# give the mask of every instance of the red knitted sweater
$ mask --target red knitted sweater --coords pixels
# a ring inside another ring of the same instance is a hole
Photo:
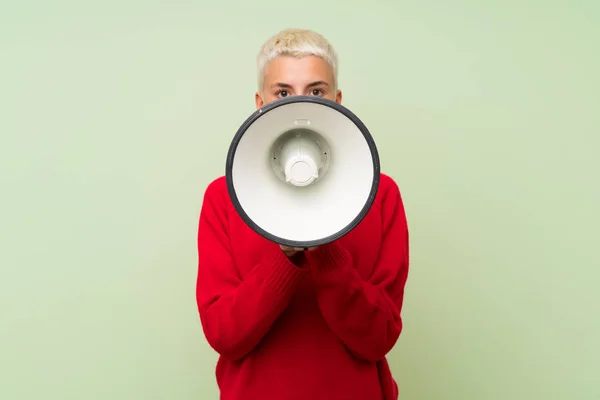
[[[201,322],[207,341],[220,355],[216,370],[216,377],[222,400],[394,400],[398,398],[398,388],[387,363],[386,355],[395,344],[402,330],[401,311],[409,262],[407,221],[399,190],[392,178],[382,174],[379,188],[374,205],[359,226],[338,241],[304,253],[290,261],[276,244],[268,241],[252,231],[235,211],[228,195],[225,179],[221,177],[212,182],[206,190],[199,221],[198,245],[199,263],[196,295]]]

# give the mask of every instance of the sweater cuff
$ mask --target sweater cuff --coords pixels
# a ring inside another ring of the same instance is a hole
[[[277,293],[284,295],[290,293],[299,281],[308,273],[308,269],[299,267],[293,264],[287,257],[281,249],[277,248],[265,255],[260,265],[260,272],[257,277],[263,280],[265,286]]]
[[[332,242],[311,251],[307,251],[306,254],[307,258],[322,275],[345,267],[351,260],[351,256],[349,252],[337,242]]]

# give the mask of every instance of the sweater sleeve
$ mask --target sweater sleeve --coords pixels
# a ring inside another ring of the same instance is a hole
[[[402,306],[409,265],[408,232],[404,209],[397,185],[390,179],[382,199],[381,207],[383,226],[383,235],[377,262],[371,276],[366,280],[361,278],[354,267],[351,255],[339,242],[330,243],[307,253],[313,267],[313,276],[316,283],[318,300],[321,311],[329,326],[345,344],[351,353],[358,357],[369,361],[376,362],[383,358],[394,346],[402,330],[402,319],[400,314]]]
[[[228,228],[229,203],[224,186],[220,188],[214,182],[206,190],[200,216],[198,232],[198,269],[196,291],[197,304],[203,329],[209,345],[222,356],[235,360],[242,358],[256,346],[288,304],[295,287],[303,275],[309,271],[292,264],[278,246],[274,244],[266,251],[261,260],[250,273],[242,278],[233,261],[232,252],[236,244],[229,241]]]

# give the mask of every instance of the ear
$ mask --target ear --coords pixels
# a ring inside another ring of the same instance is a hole
[[[259,92],[256,92],[255,97],[256,108],[258,109],[264,106],[264,101],[261,96]]]
[[[339,104],[341,104],[342,100],[342,92],[341,90],[337,90],[336,96],[336,100],[335,101]]]

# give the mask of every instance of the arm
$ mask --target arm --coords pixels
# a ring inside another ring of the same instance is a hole
[[[216,182],[210,185],[205,194],[200,217],[198,233],[198,268],[196,298],[203,329],[208,342],[221,355],[234,360],[240,359],[252,350],[260,341],[287,305],[297,283],[307,271],[292,264],[278,247],[274,245],[266,251],[262,259],[246,277],[241,278],[232,258],[232,247],[228,235],[228,226],[229,202],[223,185],[220,189]]]
[[[351,353],[360,358],[374,362],[384,357],[394,346],[402,330],[402,320],[400,315],[409,265],[408,232],[404,210],[399,191],[395,184],[390,184],[383,195],[381,208],[383,227],[383,235],[377,263],[371,276],[366,280],[360,277],[353,266],[351,254],[336,241],[306,253],[314,266],[313,274],[317,287],[318,301],[323,315],[330,327],[345,344]]]

